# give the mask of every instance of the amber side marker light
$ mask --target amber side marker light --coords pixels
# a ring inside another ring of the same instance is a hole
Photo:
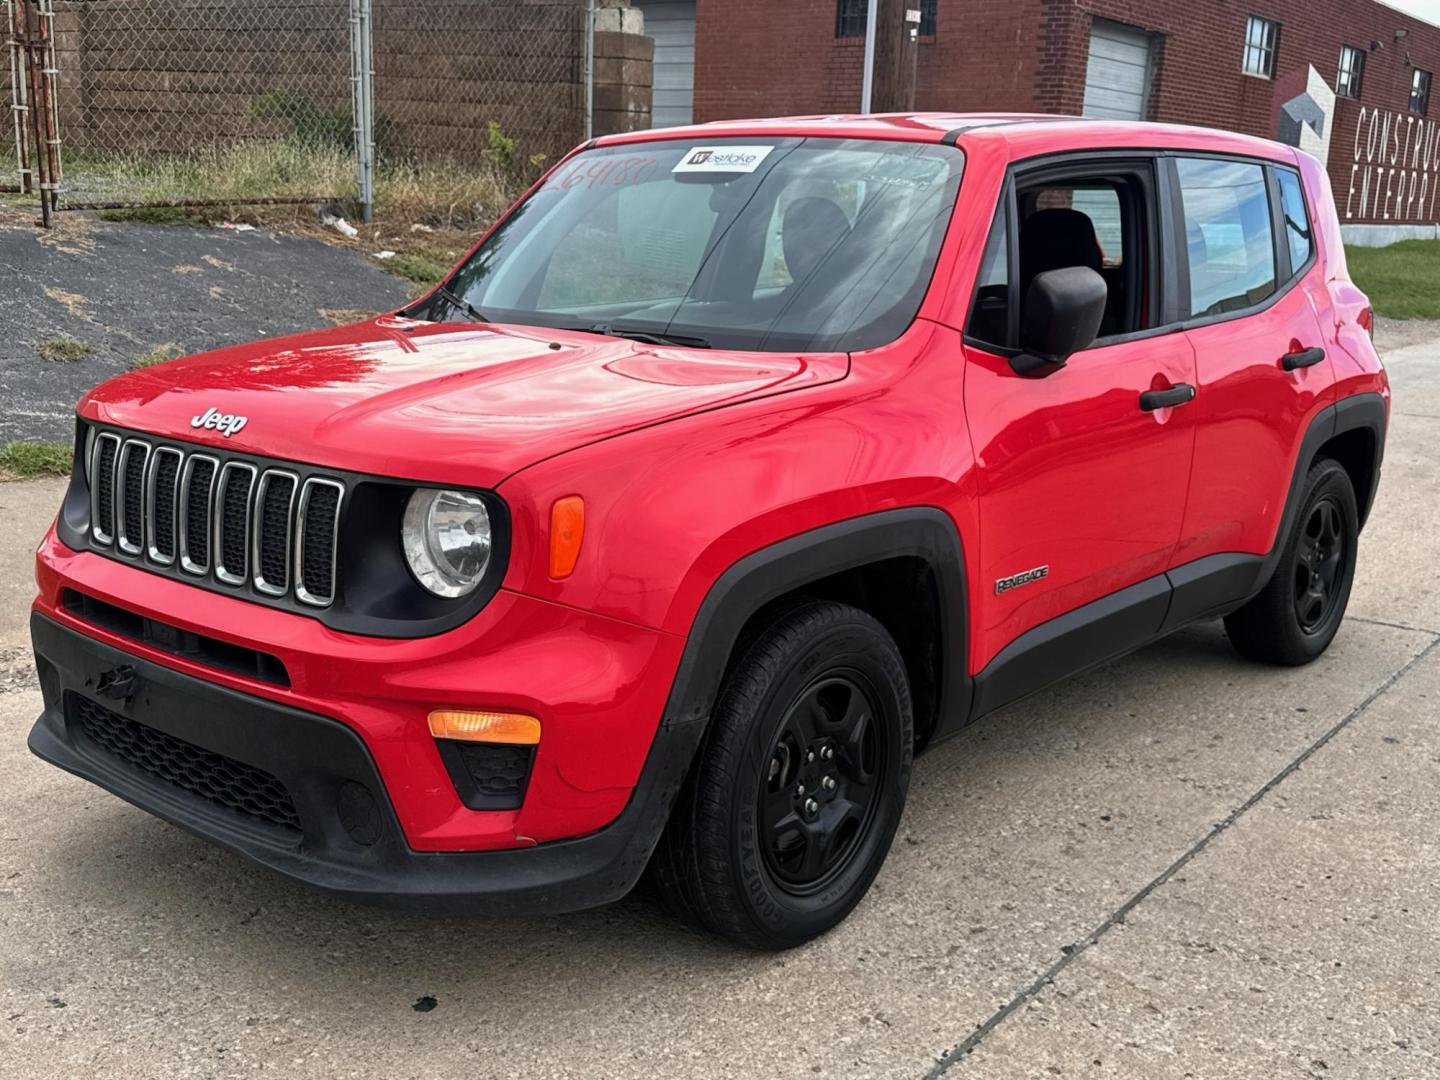
[[[455,710],[435,710],[428,717],[430,733],[437,739],[512,745],[537,745],[540,739],[541,727],[539,719],[525,714],[485,711]]]
[[[585,508],[583,499],[577,495],[558,499],[552,506],[550,537],[549,575],[553,579],[564,579],[572,573],[577,561],[583,538],[585,519]]]

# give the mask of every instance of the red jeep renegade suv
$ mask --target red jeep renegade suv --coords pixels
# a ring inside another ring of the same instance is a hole
[[[667,901],[702,926],[760,948],[790,947],[837,924],[861,898],[884,860],[905,803],[913,753],[1013,700],[1195,621],[1222,617],[1239,654],[1298,665],[1322,654],[1342,620],[1381,459],[1389,402],[1366,299],[1349,281],[1326,174],[1293,148],[1217,131],[1032,116],[914,115],[728,123],[600,138],[556,165],[433,292],[404,310],[353,326],[222,350],[112,379],[80,404],[74,475],[56,525],[39,550],[32,632],[46,706],[29,739],[35,753],[164,818],[296,878],[344,896],[473,911],[564,912],[624,896],[648,867]]]

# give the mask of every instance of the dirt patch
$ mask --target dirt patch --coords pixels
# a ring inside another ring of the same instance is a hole
[[[45,285],[44,292],[48,298],[65,306],[72,316],[88,321],[92,321],[84,306],[88,299],[84,295]]]
[[[379,312],[362,309],[352,309],[348,308],[332,309],[321,308],[316,311],[323,319],[335,326],[343,326],[361,322],[374,318]]]
[[[1402,348],[1435,340],[1440,339],[1440,320],[1403,320],[1377,316],[1375,323],[1375,343],[1378,351],[1382,354]]]
[[[202,256],[202,261],[215,268],[226,271],[232,271],[235,269],[234,264],[221,259],[213,255],[207,255]]]

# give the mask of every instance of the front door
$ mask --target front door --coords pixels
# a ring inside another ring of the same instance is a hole
[[[1013,180],[991,234],[967,339],[965,402],[979,478],[980,547],[971,670],[980,671],[1026,632],[1108,596],[1122,622],[1094,624],[1100,635],[1118,633],[1116,653],[1157,631],[1169,593],[1162,578],[1180,535],[1193,452],[1194,418],[1187,402],[1167,405],[1194,383],[1194,354],[1184,333],[1158,328],[1158,244],[1153,161],[1106,161],[1089,166],[1067,163],[1064,173],[1021,174]],[[1039,379],[1014,371],[1024,290],[1037,273],[1072,265],[1087,265],[1104,277],[1110,294],[1105,320],[1096,344]]]

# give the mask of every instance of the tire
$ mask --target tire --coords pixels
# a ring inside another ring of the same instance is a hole
[[[1224,618],[1227,634],[1236,650],[1248,659],[1279,665],[1296,666],[1311,662],[1327,650],[1343,619],[1355,573],[1359,522],[1353,486],[1343,466],[1331,459],[1321,458],[1309,469],[1302,493],[1301,508],[1274,573],[1262,591],[1243,607]]]
[[[694,925],[755,949],[780,950],[800,945],[840,923],[866,893],[888,852],[905,805],[913,753],[913,715],[903,659],[886,630],[867,613],[836,602],[806,601],[782,611],[742,645],[727,674],[696,763],[666,827],[652,862],[652,876],[664,904]]]

